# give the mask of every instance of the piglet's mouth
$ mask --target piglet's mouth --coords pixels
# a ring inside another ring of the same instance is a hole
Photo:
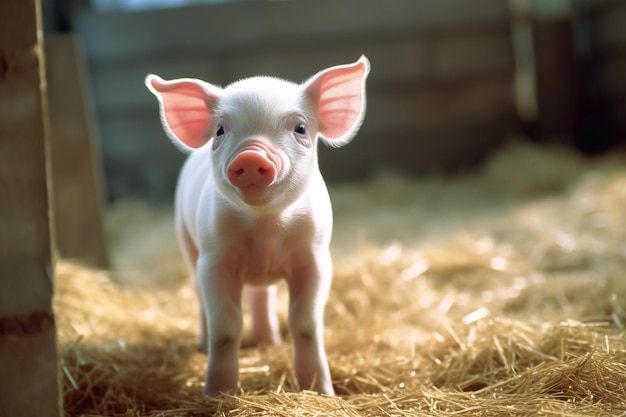
[[[276,189],[273,185],[267,186],[262,186],[251,184],[243,187],[234,187],[236,192],[236,193],[243,203],[251,207],[259,208],[270,207],[276,196]]]

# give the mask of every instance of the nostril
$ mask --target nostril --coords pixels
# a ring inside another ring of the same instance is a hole
[[[276,176],[276,167],[272,161],[267,158],[264,154],[256,151],[246,150],[237,155],[228,168],[228,179],[233,185],[240,188],[252,185],[265,187],[271,184],[274,180]]]

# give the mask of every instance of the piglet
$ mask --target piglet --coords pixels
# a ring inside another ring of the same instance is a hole
[[[289,296],[288,327],[293,339],[295,372],[300,387],[330,395],[334,394],[323,341],[323,312],[332,280],[332,266],[329,246],[332,230],[332,211],[327,189],[318,167],[317,152],[318,139],[333,147],[344,145],[354,137],[362,122],[365,111],[365,81],[369,72],[369,61],[363,56],[353,64],[335,66],[321,71],[300,85],[272,77],[251,77],[221,88],[197,79],[178,79],[166,81],[155,75],[146,77],[146,86],[159,99],[163,128],[176,145],[191,153],[180,173],[175,200],[175,225],[183,257],[195,281],[203,311],[199,339],[200,348],[209,354],[204,393],[214,396],[222,392],[234,394],[238,389],[238,351],[242,336],[242,295],[249,302],[252,316],[252,344],[280,344],[280,332],[275,310],[276,284],[281,278],[287,281]]]

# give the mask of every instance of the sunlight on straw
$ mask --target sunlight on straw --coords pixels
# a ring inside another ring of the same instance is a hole
[[[499,271],[502,271],[506,269],[508,265],[508,261],[504,258],[499,256],[496,256],[490,259],[490,265],[491,269]]]
[[[444,314],[448,312],[453,305],[455,301],[455,297],[451,295],[446,295],[441,301],[438,306],[438,311],[442,314]]]
[[[443,325],[445,329],[459,346],[462,350],[466,350],[467,346],[466,345],[463,341],[447,322],[443,321],[442,324]]]
[[[395,261],[400,257],[402,252],[402,247],[400,243],[394,242],[387,247],[381,256],[381,262],[384,264],[390,264]]]
[[[62,367],[64,373],[70,382],[74,389],[78,390],[79,388],[79,387],[76,381],[73,377],[68,369],[64,364]]]
[[[471,324],[481,319],[485,318],[488,314],[488,309],[484,307],[482,307],[468,314],[463,317],[463,323],[466,324]]]
[[[244,367],[240,368],[240,373],[244,374],[249,373],[261,373],[267,375],[271,374],[270,373],[270,367],[267,365],[264,365],[260,366],[256,366]]]
[[[427,260],[423,259],[420,259],[407,268],[401,272],[401,278],[404,280],[410,280],[414,279],[418,277],[428,270],[430,266]]]

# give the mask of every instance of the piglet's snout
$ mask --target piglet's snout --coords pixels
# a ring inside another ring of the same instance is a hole
[[[275,163],[261,152],[254,150],[244,150],[235,157],[228,167],[227,172],[228,178],[232,185],[239,188],[247,187],[252,185],[262,187],[266,187],[273,183],[276,178],[277,170]]]

